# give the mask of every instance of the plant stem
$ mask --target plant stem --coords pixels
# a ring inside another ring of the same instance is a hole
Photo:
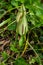
[[[10,18],[6,20],[1,23],[0,22],[0,27],[1,27],[11,20],[11,18]]]
[[[0,33],[4,32],[9,26],[13,24],[16,20],[14,21],[7,26],[8,27],[3,28],[3,29]]]
[[[27,42],[27,40],[23,51],[21,55],[22,57],[26,51],[26,50],[28,46]]]
[[[27,39],[27,43],[34,52],[36,55],[38,59],[40,64],[38,65],[42,65],[39,55],[37,53],[28,41]]]
[[[16,8],[13,8],[9,10],[4,13],[3,13],[0,17],[1,20],[7,13],[12,11],[12,10]]]

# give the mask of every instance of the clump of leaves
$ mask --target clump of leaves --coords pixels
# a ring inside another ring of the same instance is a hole
[[[26,61],[22,58],[18,58],[15,62],[14,64],[17,65],[25,65],[23,64],[28,65],[30,64],[26,63]]]
[[[2,56],[4,59],[4,60],[8,58],[8,54],[4,51],[2,54]]]
[[[17,48],[16,49],[15,44],[11,44],[10,46],[10,50],[15,52],[18,53],[19,52]]]

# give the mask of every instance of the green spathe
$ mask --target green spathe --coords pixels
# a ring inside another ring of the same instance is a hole
[[[21,35],[27,33],[28,29],[28,26],[26,16],[26,11],[24,5],[22,5],[17,15],[17,16],[16,20],[18,24],[17,25],[17,30],[16,31]]]

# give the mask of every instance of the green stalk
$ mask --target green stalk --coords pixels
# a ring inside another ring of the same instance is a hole
[[[28,41],[27,39],[27,43],[34,52],[36,55],[39,61],[39,65],[42,65],[42,63],[39,56],[35,50]]]
[[[6,20],[1,23],[0,22],[0,27],[1,27],[7,23],[12,19],[10,18]]]
[[[16,8],[13,8],[8,10],[0,16],[0,19],[4,17],[4,15],[5,15],[9,12],[10,12],[14,9]]]

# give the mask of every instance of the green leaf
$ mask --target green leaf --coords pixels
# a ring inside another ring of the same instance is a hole
[[[15,62],[15,64],[13,65],[30,65],[28,64],[27,64],[25,60],[22,58],[18,58]]]
[[[12,44],[11,43],[10,50],[15,52],[19,52],[17,48],[14,48],[16,47]]]
[[[8,55],[5,51],[2,53],[2,57],[5,59],[9,58],[8,57]]]
[[[26,1],[24,0],[18,0],[19,2],[24,3]]]
[[[11,4],[14,6],[18,7],[18,2],[15,0],[11,0]]]
[[[43,10],[37,9],[36,11],[36,15],[42,19],[43,19]]]
[[[8,25],[8,30],[12,31],[10,30],[16,30],[16,23],[11,24],[9,27]]]

